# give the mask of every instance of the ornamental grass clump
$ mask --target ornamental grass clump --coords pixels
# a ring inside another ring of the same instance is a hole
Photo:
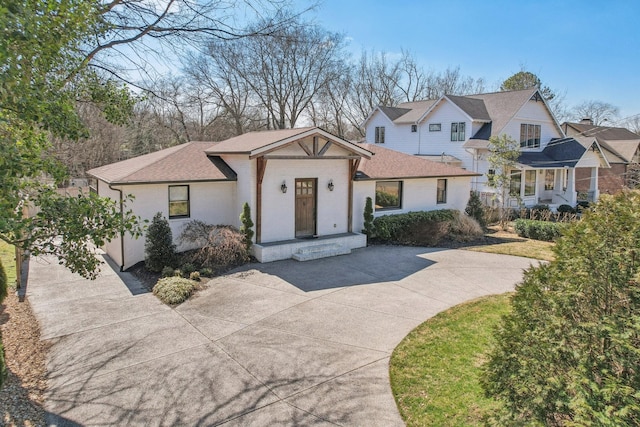
[[[153,288],[153,294],[157,296],[163,303],[170,305],[177,305],[187,300],[199,286],[196,281],[180,277],[167,277],[159,280]]]

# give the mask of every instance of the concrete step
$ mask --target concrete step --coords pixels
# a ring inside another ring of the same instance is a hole
[[[329,257],[349,254],[351,253],[351,249],[335,243],[330,243],[328,244],[321,244],[309,246],[299,249],[292,256],[293,259],[299,261],[305,261]]]

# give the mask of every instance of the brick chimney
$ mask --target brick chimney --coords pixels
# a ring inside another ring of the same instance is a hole
[[[592,118],[583,118],[582,120],[581,118],[580,124],[591,125],[593,125],[593,121]]]

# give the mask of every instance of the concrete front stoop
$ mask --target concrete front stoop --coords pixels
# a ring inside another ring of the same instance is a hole
[[[351,254],[351,249],[336,243],[327,243],[301,248],[291,257],[297,261],[305,261],[341,255]]]

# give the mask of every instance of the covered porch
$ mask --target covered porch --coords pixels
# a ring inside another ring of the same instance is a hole
[[[551,141],[542,152],[523,152],[518,159],[519,169],[512,170],[510,194],[519,197],[514,197],[518,204],[530,207],[539,204],[546,204],[553,210],[562,205],[577,206],[578,202],[585,200],[591,202],[597,201],[599,194],[598,187],[599,167],[609,167],[606,160],[601,154],[597,142],[578,141],[573,138],[564,138]],[[576,171],[577,166],[590,171],[587,178],[588,183],[582,183],[583,188],[587,184],[588,191],[579,194],[577,190]]]

